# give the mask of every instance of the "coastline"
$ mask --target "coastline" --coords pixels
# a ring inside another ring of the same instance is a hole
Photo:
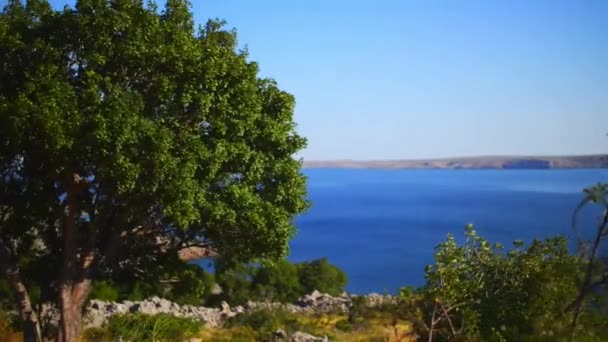
[[[600,155],[556,156],[489,156],[467,157],[407,160],[303,160],[302,168],[307,169],[339,168],[337,169],[583,169],[608,168],[608,155],[602,154]]]

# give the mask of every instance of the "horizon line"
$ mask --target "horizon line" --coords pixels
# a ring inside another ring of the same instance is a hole
[[[456,156],[448,157],[422,158],[396,158],[374,159],[357,159],[347,158],[325,159],[308,159],[303,157],[297,158],[305,162],[374,162],[397,161],[439,161],[444,160],[467,159],[499,158],[534,158],[538,159],[549,158],[575,158],[604,157],[608,156],[608,152],[606,153],[573,154],[549,154],[545,155],[523,154],[513,154],[481,155]]]

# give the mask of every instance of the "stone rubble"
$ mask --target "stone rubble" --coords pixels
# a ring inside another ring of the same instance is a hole
[[[221,308],[213,308],[189,305],[180,305],[165,299],[157,297],[152,297],[138,302],[126,301],[120,303],[91,300],[85,313],[84,322],[86,327],[99,327],[105,324],[112,315],[127,313],[140,313],[152,315],[164,313],[173,315],[177,317],[184,317],[204,321],[207,327],[221,327],[226,319],[233,317],[239,314],[252,312],[260,310],[275,310],[280,309],[293,313],[313,313],[348,312],[356,296],[344,293],[339,296],[333,296],[315,291],[310,294],[304,296],[292,304],[287,304],[272,302],[248,302],[244,305],[232,307],[225,302],[221,303]],[[384,304],[395,303],[396,297],[387,295],[371,294],[366,296],[366,305],[373,307]],[[299,336],[297,341],[318,341]],[[289,336],[287,340],[296,340],[296,336]]]

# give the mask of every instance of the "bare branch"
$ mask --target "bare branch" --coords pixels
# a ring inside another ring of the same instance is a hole
[[[440,302],[440,306],[446,319],[447,320],[451,330],[451,335],[453,340],[457,339],[456,338],[456,331],[452,322],[451,318],[449,317],[449,313],[446,309],[444,305],[441,303]]]

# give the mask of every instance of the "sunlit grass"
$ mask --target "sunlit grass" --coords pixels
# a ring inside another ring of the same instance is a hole
[[[360,323],[352,325],[340,324],[348,321],[348,316],[344,314],[291,314],[277,311],[275,317],[278,322],[274,321],[275,326],[270,330],[280,329],[292,332],[299,331],[311,334],[320,337],[326,336],[332,341],[367,341],[407,342],[416,340],[412,334],[412,325],[408,322],[394,319],[389,313],[379,312],[372,313],[370,317]],[[265,333],[260,330],[255,330],[244,321],[242,325],[224,328],[210,329],[205,329],[200,337],[202,341],[255,341],[268,336],[261,336]],[[345,326],[349,326],[347,330],[343,330]]]

